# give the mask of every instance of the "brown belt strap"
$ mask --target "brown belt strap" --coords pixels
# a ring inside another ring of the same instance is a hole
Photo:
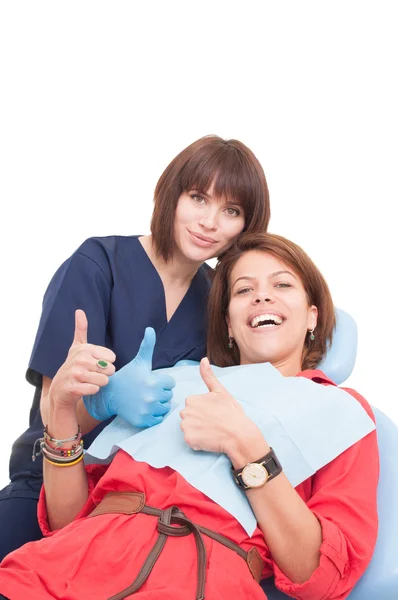
[[[164,546],[168,536],[179,537],[188,535],[194,533],[198,556],[198,573],[196,595],[196,600],[204,600],[205,579],[206,575],[206,552],[204,543],[200,532],[197,526],[184,516],[177,507],[173,506],[164,510],[153,508],[148,506],[144,506],[141,511],[145,514],[159,517],[157,526],[159,533],[157,541],[151,550],[133,583],[125,589],[108,599],[111,600],[121,600],[134,593],[141,587],[148,577],[156,562]],[[180,525],[180,527],[174,527],[171,525]]]
[[[204,600],[205,596],[206,564],[206,551],[202,535],[203,534],[222,544],[237,553],[246,561],[252,575],[256,580],[260,581],[263,566],[261,558],[256,548],[252,547],[248,553],[234,542],[220,534],[196,524],[189,519],[175,506],[163,510],[145,505],[145,496],[142,492],[124,493],[111,493],[106,495],[90,516],[113,513],[134,514],[141,512],[148,515],[158,517],[157,529],[159,533],[158,538],[148,555],[137,576],[133,583],[125,589],[107,600],[121,600],[134,593],[142,586],[151,572],[166,542],[168,536],[179,537],[194,534],[198,557],[196,600]]]

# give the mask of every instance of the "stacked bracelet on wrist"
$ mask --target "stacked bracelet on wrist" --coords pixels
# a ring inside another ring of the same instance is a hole
[[[80,426],[76,435],[72,437],[64,439],[59,439],[51,437],[46,426],[43,433],[43,437],[36,440],[33,448],[32,459],[34,462],[41,453],[47,462],[56,466],[71,466],[80,462],[84,456],[83,443]],[[76,442],[69,448],[63,448],[63,445],[72,442]],[[35,452],[37,443],[41,444],[39,452]]]
[[[51,437],[48,431],[48,426],[46,426],[43,433],[45,441],[51,446],[50,442],[51,443],[54,444],[56,449],[60,447],[66,443],[73,442],[79,443],[81,439],[81,430],[79,425],[78,427],[78,431],[74,436],[64,439],[58,439]]]

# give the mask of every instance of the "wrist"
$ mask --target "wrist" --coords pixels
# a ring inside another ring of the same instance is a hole
[[[225,453],[230,460],[234,469],[238,469],[243,467],[247,464],[260,458],[265,455],[270,451],[270,447],[264,438],[259,429],[254,423],[250,421],[243,427],[240,430],[230,441]]]
[[[76,406],[65,405],[61,405],[54,401],[50,398],[48,417],[48,422],[43,424],[48,427],[48,430],[52,437],[61,439],[68,438],[76,434],[78,426],[76,410]]]
[[[76,405],[78,401],[74,404],[63,403],[49,394],[48,409],[49,416],[56,416],[60,418],[64,417],[68,419],[73,415],[76,415]]]

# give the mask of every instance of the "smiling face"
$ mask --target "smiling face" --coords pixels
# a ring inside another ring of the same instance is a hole
[[[213,196],[213,184],[206,193],[193,190],[181,194],[176,209],[174,225],[174,236],[178,254],[187,260],[197,263],[201,263],[220,254],[243,230],[245,225],[245,216],[242,207],[234,201],[230,201]]]
[[[317,307],[309,305],[307,295],[300,279],[287,264],[268,252],[254,250],[245,253],[236,263],[231,272],[230,281],[230,299],[227,318],[229,335],[233,338],[239,349],[241,365],[264,362],[270,362],[286,376],[295,376],[301,369],[302,353],[307,332],[316,327],[317,317]]]

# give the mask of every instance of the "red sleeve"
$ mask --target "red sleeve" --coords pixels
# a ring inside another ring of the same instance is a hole
[[[316,473],[312,478],[312,494],[307,504],[319,520],[322,528],[322,540],[319,565],[308,581],[301,584],[292,583],[274,563],[275,584],[282,592],[301,600],[344,600],[365,571],[372,556],[376,541],[378,520],[376,499],[379,470],[379,464],[376,431],[373,431]],[[356,398],[374,421],[374,416],[368,403],[354,390],[345,390]]]
[[[76,519],[87,515],[95,508],[95,504],[93,504],[91,497],[93,490],[110,465],[91,464],[85,466],[88,480],[88,499],[81,511],[76,517]],[[38,522],[43,535],[47,537],[51,536],[59,530],[51,530],[48,522],[46,506],[45,489],[43,484],[41,490],[38,505]]]

